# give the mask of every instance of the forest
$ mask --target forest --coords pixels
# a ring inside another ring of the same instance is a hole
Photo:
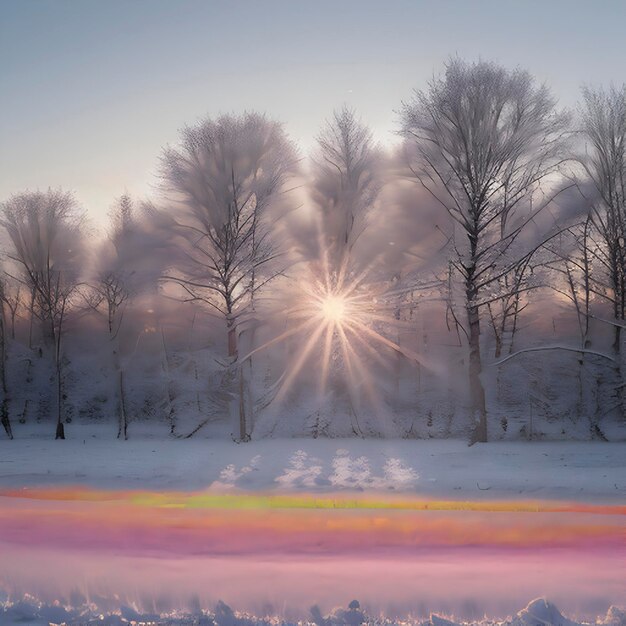
[[[109,226],[97,229],[70,189],[25,190],[3,200],[0,209],[0,375],[2,436],[70,437],[75,424],[102,426],[110,436],[125,439],[140,433],[178,437],[223,437],[240,442],[267,437],[464,438],[470,443],[504,439],[626,439],[626,85],[584,86],[576,110],[562,110],[550,88],[522,69],[509,69],[490,61],[467,62],[453,56],[428,84],[415,86],[413,96],[389,113],[396,123],[392,142],[381,146],[357,111],[341,105],[321,124],[314,149],[306,155],[290,138],[285,127],[263,112],[228,113],[190,123],[155,158],[159,168],[151,197],[139,198],[112,188]]]

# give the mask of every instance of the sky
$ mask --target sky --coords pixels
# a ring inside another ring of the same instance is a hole
[[[457,0],[341,0],[264,0],[0,0],[0,201],[19,191],[60,187],[74,191],[79,202],[97,222],[103,222],[114,199],[126,191],[141,198],[156,193],[158,156],[165,145],[177,142],[179,128],[207,116],[254,109],[282,121],[305,155],[325,118],[344,103],[355,108],[383,143],[394,142],[398,108],[455,54],[469,60],[490,59],[510,67],[521,66],[551,85],[563,106],[575,107],[581,85],[626,82],[626,2],[619,0],[588,1],[570,0]]]

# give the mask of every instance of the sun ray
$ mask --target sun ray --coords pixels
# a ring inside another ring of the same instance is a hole
[[[355,365],[350,354],[350,347],[342,327],[337,328],[340,339],[340,346],[343,354],[344,362],[348,371],[347,391],[350,398],[350,404],[354,413],[356,413],[354,393],[353,393],[355,385],[355,378],[353,369]]]
[[[354,408],[359,404],[359,397],[366,399],[368,410],[379,412],[379,419],[385,419],[382,397],[384,387],[377,372],[390,369],[391,360],[400,356],[430,369],[422,357],[407,346],[400,345],[384,335],[384,328],[415,329],[415,325],[408,321],[399,319],[398,308],[406,297],[412,298],[416,289],[399,288],[397,282],[390,277],[379,276],[375,268],[379,266],[380,254],[357,267],[349,253],[336,250],[327,242],[322,226],[318,224],[319,257],[302,265],[303,272],[297,276],[291,290],[286,292],[285,301],[276,298],[276,305],[285,307],[281,312],[296,325],[255,351],[275,344],[289,337],[298,336],[299,346],[293,353],[274,400],[283,401],[294,384],[301,384],[303,390],[311,387],[303,372],[315,374],[316,379],[315,388],[320,402],[326,403],[330,380],[344,380],[344,386],[333,387],[333,393],[347,393]]]
[[[385,366],[387,362],[383,355],[379,351],[375,349],[373,345],[364,340],[362,336],[349,324],[346,324],[345,329],[358,344],[372,356],[379,364]]]
[[[352,347],[343,328],[340,328],[339,331],[346,360],[346,362],[358,370],[363,380],[365,392],[373,406],[377,409],[377,412],[382,411],[382,404],[373,392],[373,382],[370,374],[364,366],[360,358]],[[349,387],[349,394],[352,391]],[[352,385],[355,380],[351,380]],[[351,378],[354,378],[352,373]]]
[[[393,350],[402,354],[409,359],[425,367],[429,367],[424,361],[422,357],[412,350],[402,347],[363,324],[352,319],[352,324],[356,326],[364,333],[374,339],[387,346]]]
[[[297,326],[286,331],[249,352],[244,357],[239,360],[242,365],[247,360],[259,352],[266,349],[271,346],[283,341],[289,337],[299,333],[307,327],[315,324],[316,320],[308,318],[308,319]]]
[[[316,346],[317,342],[326,327],[320,326],[311,336],[305,345],[299,357],[289,375],[285,380],[281,388],[276,397],[277,401],[283,398],[289,389],[291,382],[295,379],[306,362],[309,355]]]
[[[331,355],[334,332],[334,328],[328,325],[326,331],[322,361],[322,372],[320,380],[320,394],[325,395],[331,363]]]
[[[383,420],[388,424],[390,421],[384,406],[383,400],[379,394],[374,393],[374,385],[372,384],[366,386],[366,392],[372,406],[376,408],[378,418]],[[353,339],[375,359],[379,364],[383,365],[387,364],[382,355],[369,343],[352,328],[346,324],[346,331],[347,331],[353,334]],[[391,419],[391,425],[397,435],[397,427]],[[371,382],[371,377],[368,378]]]

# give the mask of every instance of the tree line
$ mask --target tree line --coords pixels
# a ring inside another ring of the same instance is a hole
[[[106,234],[95,237],[72,193],[57,189],[17,193],[2,203],[0,223],[3,230],[0,333],[1,422],[10,438],[16,418],[27,413],[14,400],[32,381],[28,371],[34,361],[47,363],[48,412],[55,414],[56,438],[65,438],[66,412],[67,340],[78,326],[90,324],[103,335],[98,359],[108,364],[116,402],[119,438],[128,437],[126,353],[133,342],[126,328],[129,316],[145,316],[145,302],[176,302],[210,318],[220,359],[214,386],[203,391],[214,396],[216,411],[238,422],[237,440],[250,438],[253,415],[275,402],[282,386],[301,369],[296,355],[318,350],[333,377],[351,368],[352,353],[388,351],[393,359],[419,365],[421,354],[400,338],[421,301],[438,302],[464,362],[468,436],[474,441],[488,441],[489,391],[485,389],[485,361],[500,367],[524,354],[575,353],[582,372],[589,358],[611,391],[590,417],[590,435],[604,438],[601,420],[607,413],[626,420],[623,332],[626,309],[626,86],[584,87],[576,112],[562,111],[548,86],[540,84],[527,72],[484,61],[471,63],[452,57],[441,72],[398,108],[397,143],[390,149],[377,144],[369,127],[347,106],[335,111],[320,131],[312,155],[303,156],[280,123],[255,112],[209,118],[183,128],[177,143],[165,148],[160,156],[159,194],[140,201],[124,194],[114,202]],[[298,316],[327,324],[316,346],[300,346],[292,360],[284,359],[283,372],[257,388],[252,384],[252,362],[260,350],[273,350],[296,333]],[[542,298],[567,310],[577,330],[553,341],[517,344],[527,309]],[[349,410],[357,412],[355,397],[366,393],[364,359],[358,359],[345,388]],[[8,375],[19,359],[29,363],[20,382]],[[285,318],[284,329],[268,339],[263,328]],[[394,365],[385,364],[382,376],[394,379]],[[175,409],[165,410],[176,435]],[[579,374],[580,394],[592,383]],[[611,345],[602,344],[608,331]]]

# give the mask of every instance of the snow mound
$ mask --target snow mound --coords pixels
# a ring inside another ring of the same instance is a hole
[[[513,621],[513,626],[578,626],[578,624],[564,617],[555,605],[544,598],[538,598],[529,603],[526,608],[517,613],[517,617]]]
[[[615,606],[611,606],[608,611],[603,623],[608,626],[626,626],[626,611],[622,610]]]
[[[458,626],[457,623],[442,617],[435,614],[431,614],[429,622],[433,626]]]
[[[322,462],[318,458],[309,456],[306,451],[299,449],[293,454],[289,460],[289,465],[283,472],[283,473],[275,478],[275,482],[285,489],[312,488],[325,483],[320,477],[323,470]]]
[[[315,626],[359,626],[362,624],[367,624],[371,622],[361,609],[360,604],[358,600],[352,600],[349,604],[347,609],[341,608],[335,608],[328,616],[323,617],[317,604],[310,609],[311,617]]]

